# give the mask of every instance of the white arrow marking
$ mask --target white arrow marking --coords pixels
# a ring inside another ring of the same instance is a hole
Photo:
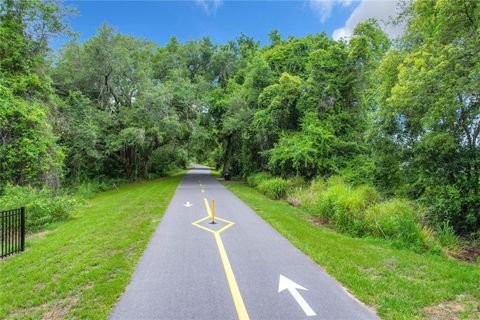
[[[194,205],[192,204],[191,204],[188,200],[184,205],[186,207],[190,207]]]
[[[280,274],[279,281],[279,287],[278,291],[279,293],[286,289],[290,292],[296,301],[300,306],[303,310],[307,316],[316,316],[316,314],[313,310],[300,294],[298,290],[308,290],[295,282]]]

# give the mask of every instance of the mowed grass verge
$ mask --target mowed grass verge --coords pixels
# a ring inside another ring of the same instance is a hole
[[[420,318],[443,319],[480,319],[480,267],[451,260],[431,254],[417,254],[411,251],[393,248],[387,241],[372,239],[353,238],[314,224],[306,213],[300,209],[291,206],[284,200],[271,200],[254,189],[243,184],[226,182],[226,186],[290,241],[294,245],[309,256],[346,287],[359,299],[376,310],[377,314],[385,319],[409,319]]]
[[[0,319],[67,319],[72,318],[105,319],[128,283],[137,263],[171,199],[181,178],[181,174],[173,177],[135,183],[102,193],[89,200],[85,208],[79,210],[68,220],[27,240],[27,251],[0,262]]]

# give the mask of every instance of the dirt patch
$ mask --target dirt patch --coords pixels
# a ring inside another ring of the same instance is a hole
[[[310,216],[307,219],[310,223],[318,227],[329,227],[328,220],[323,218]]]
[[[434,306],[423,307],[423,312],[426,318],[430,319],[443,320],[451,319],[452,320],[462,319],[466,318],[471,319],[480,319],[480,302],[471,296],[458,295],[455,300],[451,301],[447,301]]]
[[[376,280],[381,278],[382,276],[378,269],[357,265],[357,269],[361,272],[367,277],[372,280]]]
[[[144,204],[144,209],[148,209],[153,207],[157,205],[157,203],[155,202],[149,201],[145,201]]]
[[[299,207],[301,205],[301,201],[298,197],[292,196],[288,196],[287,198],[287,202],[291,205],[295,207]]]
[[[91,283],[87,283],[89,284],[86,284],[83,288],[84,291],[88,290],[94,287],[95,286]]]
[[[48,234],[52,232],[52,230],[42,230],[44,231],[40,231],[40,232],[28,235],[27,236],[26,238],[27,240],[39,238],[43,237]]]
[[[461,248],[461,250],[457,252],[449,252],[449,256],[450,256],[455,259],[458,260],[471,263],[476,263],[480,258],[480,247],[475,247],[471,246],[473,247],[465,247]]]
[[[392,270],[396,269],[396,267],[398,260],[395,258],[388,258],[390,259],[385,259],[382,261],[386,269],[391,270]]]
[[[67,314],[70,309],[78,302],[79,298],[76,296],[70,296],[56,303],[48,308],[49,310],[44,313],[42,317],[42,319],[46,320],[59,319],[64,319],[65,314]]]

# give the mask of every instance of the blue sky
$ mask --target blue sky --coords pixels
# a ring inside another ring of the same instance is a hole
[[[122,33],[154,41],[160,45],[164,45],[170,37],[175,36],[182,42],[193,39],[199,39],[205,36],[209,37],[216,43],[223,43],[238,36],[242,32],[258,40],[263,44],[269,44],[268,35],[272,29],[278,29],[284,39],[290,35],[301,37],[310,34],[325,32],[330,36],[347,36],[352,28],[348,27],[348,23],[363,6],[378,7],[378,4],[394,0],[365,0],[361,1],[343,0],[251,1],[212,0],[174,1],[111,1],[66,1],[66,4],[75,7],[78,11],[78,15],[68,19],[73,31],[80,33],[80,41],[84,41],[94,35],[98,27],[105,22],[114,27]],[[53,47],[57,47],[66,40],[61,38],[52,43]],[[366,14],[361,15],[360,20],[368,18],[370,10],[366,7]]]

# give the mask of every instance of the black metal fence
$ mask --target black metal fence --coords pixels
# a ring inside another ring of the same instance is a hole
[[[25,250],[25,209],[23,206],[22,208],[14,209],[10,210],[0,211],[0,226],[1,248],[1,254],[0,258],[3,258],[9,255]]]

